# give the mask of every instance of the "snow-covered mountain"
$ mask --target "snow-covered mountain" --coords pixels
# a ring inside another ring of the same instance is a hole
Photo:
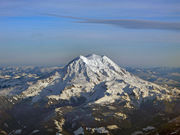
[[[24,99],[31,98],[33,103],[37,102],[43,99],[48,101],[48,104],[54,104],[53,100],[54,101],[73,101],[78,102],[79,98],[85,104],[106,104],[113,103],[116,101],[126,101],[127,106],[133,105],[137,105],[144,101],[151,99],[152,100],[156,99],[159,100],[165,99],[170,100],[172,96],[172,92],[168,91],[167,89],[152,83],[143,80],[131,74],[124,69],[120,67],[107,57],[93,54],[86,56],[80,56],[76,58],[69,63],[63,68],[57,71],[45,78],[39,80],[35,83],[31,85],[19,95],[15,96],[15,99]]]
[[[178,89],[172,89],[170,90],[153,83],[143,80],[120,67],[107,57],[93,54],[86,56],[80,56],[76,58],[63,67],[43,68],[5,68],[0,70],[0,133],[2,129],[10,134],[16,134],[16,132],[23,135],[30,134],[62,134],[66,135],[71,134],[102,134],[112,135],[121,133],[123,135],[139,132],[137,129],[142,129],[141,133],[147,133],[147,130],[155,130],[158,123],[168,122],[169,118],[180,115],[179,102],[179,97],[180,93]]]

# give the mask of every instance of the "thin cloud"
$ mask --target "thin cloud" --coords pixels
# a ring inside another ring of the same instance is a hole
[[[102,24],[113,25],[124,28],[131,29],[148,29],[163,30],[167,30],[180,31],[180,22],[167,22],[155,21],[143,20],[127,19],[94,19],[79,17],[67,16],[52,14],[45,14],[47,15],[56,17],[65,18],[66,18],[78,20],[80,21],[75,21],[75,23],[85,23]]]
[[[105,19],[107,20],[92,20],[80,21],[77,23],[89,23],[104,24],[115,25],[123,28],[134,29],[153,29],[170,30],[175,30],[179,31],[180,29],[180,23],[172,22],[163,22],[155,21],[139,20],[135,20],[121,19],[113,20],[109,20]]]
[[[78,17],[68,16],[62,15],[52,14],[48,14],[50,13],[46,14],[42,13],[41,15],[45,15],[54,17],[65,18],[72,19],[83,20],[87,20],[87,18]]]

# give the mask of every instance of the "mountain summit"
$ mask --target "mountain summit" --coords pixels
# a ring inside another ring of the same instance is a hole
[[[170,93],[167,89],[152,83],[143,80],[131,74],[124,69],[120,67],[107,57],[93,54],[86,56],[80,56],[74,59],[61,70],[58,71],[52,75],[44,79],[40,80],[36,83],[30,86],[27,90],[23,91],[20,97],[23,98],[32,97],[32,101],[36,102],[42,99],[48,99],[49,104],[56,102],[65,101],[70,103],[82,101],[86,104],[108,104],[113,103],[116,101],[120,102],[124,101],[130,105],[137,105],[144,101],[151,99],[151,100],[155,100],[170,99]]]
[[[103,80],[111,79],[117,76],[118,75],[124,76],[126,73],[126,71],[120,67],[107,57],[105,56],[101,56],[93,54],[92,54],[85,57],[86,56],[80,56],[76,58],[72,61],[64,68],[65,72],[65,74],[64,79],[66,80],[67,79],[75,82],[75,80],[79,83],[80,80],[87,81],[98,82],[98,80],[105,81]]]

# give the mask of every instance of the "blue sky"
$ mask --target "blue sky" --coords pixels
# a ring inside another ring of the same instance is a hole
[[[176,67],[180,66],[180,0],[151,0],[147,1],[143,0],[66,0],[13,0],[0,0],[0,65],[64,65],[73,58],[79,55],[86,55],[92,53],[108,56],[117,63],[124,66],[171,66]]]

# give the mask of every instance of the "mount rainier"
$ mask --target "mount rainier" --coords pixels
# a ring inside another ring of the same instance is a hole
[[[26,79],[27,81],[22,82],[16,79],[11,82],[3,82],[9,87],[4,87],[0,89],[0,94],[2,101],[6,101],[6,112],[13,118],[9,118],[0,121],[1,126],[5,123],[6,127],[3,129],[9,132],[11,128],[14,135],[19,127],[21,131],[20,134],[89,134],[117,134],[120,132],[123,134],[128,134],[133,133],[136,129],[143,128],[143,126],[153,122],[154,119],[152,115],[156,114],[160,117],[158,113],[160,112],[165,116],[170,114],[175,115],[165,111],[167,103],[171,103],[175,104],[173,107],[174,109],[178,108],[176,104],[177,100],[179,97],[179,90],[170,90],[158,85],[141,79],[128,72],[123,68],[120,67],[107,57],[93,54],[86,56],[79,56],[62,68],[56,67],[58,68],[49,69],[48,72],[44,72],[42,77],[31,79]],[[137,126],[132,126],[136,121],[136,120],[142,113],[142,122],[137,122]],[[10,123],[22,123],[15,126]],[[146,119],[150,119],[150,121],[146,121]],[[31,123],[37,123],[34,125]]]
[[[85,57],[84,56],[80,56],[76,58],[67,65],[62,69],[56,72],[52,75],[44,79],[40,80],[36,83],[28,87],[27,90],[23,91],[17,98],[22,98],[24,99],[30,97],[32,98],[32,102],[36,102],[42,99],[52,101],[48,103],[51,104],[53,100],[64,100],[70,101],[68,100],[75,99],[72,101],[78,102],[78,98],[84,98],[84,103],[101,104],[106,104],[115,102],[117,100],[123,100],[134,105],[142,102],[149,99],[155,99],[160,100],[165,99],[170,101],[172,93],[166,89],[157,85],[143,80],[129,73],[125,69],[121,68],[107,57],[105,56],[100,56],[93,54]]]

